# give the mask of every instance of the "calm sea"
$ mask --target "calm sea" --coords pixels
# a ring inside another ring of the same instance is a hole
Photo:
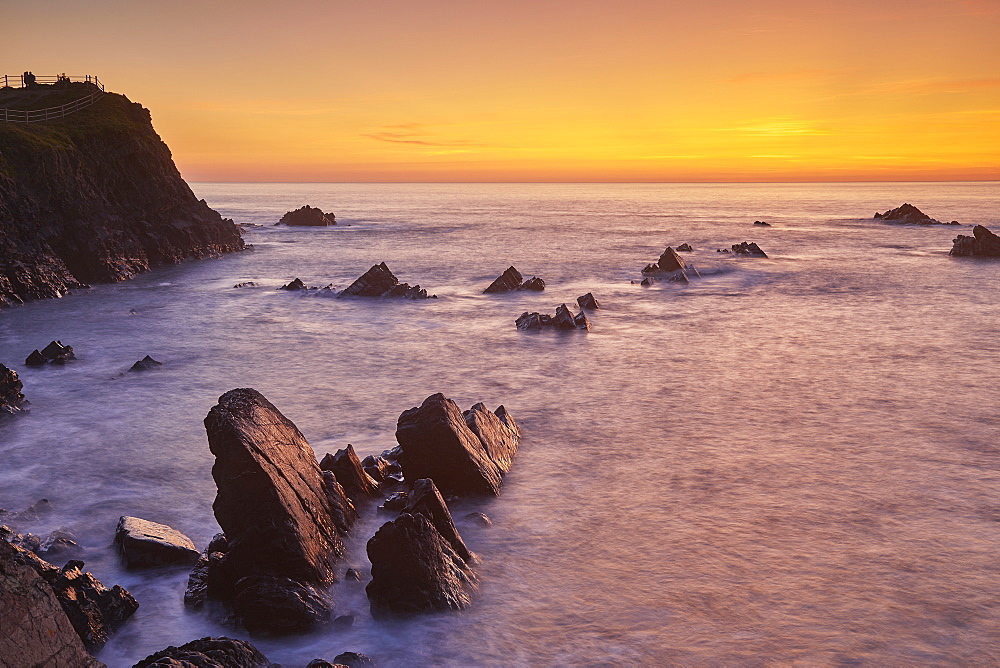
[[[441,391],[465,408],[478,401],[505,405],[523,425],[524,440],[500,498],[458,502],[452,509],[469,547],[481,556],[481,588],[470,611],[386,623],[370,619],[362,581],[334,585],[337,613],[357,615],[353,628],[253,642],[273,661],[292,667],[348,650],[370,654],[381,666],[998,664],[1000,653],[1000,262],[948,257],[953,237],[978,222],[1000,232],[1000,183],[784,185],[594,185],[202,184],[193,189],[224,215],[246,224],[250,252],[158,270],[132,280],[0,312],[0,360],[20,372],[32,413],[0,424],[0,506],[16,511],[43,497],[52,501],[53,513],[18,528],[40,534],[65,525],[81,539],[88,568],[105,583],[125,585],[142,607],[98,657],[112,667],[127,666],[154,651],[207,635],[247,636],[207,613],[182,608],[186,571],[128,572],[119,566],[111,546],[116,521],[123,513],[169,524],[204,546],[218,529],[211,508],[215,493],[203,419],[220,394],[235,387],[256,387],[297,424],[320,456],[352,443],[362,457],[392,447],[398,414]],[[403,282],[418,283],[440,298],[421,302],[341,300],[274,289],[297,276],[310,285],[344,287],[373,264],[384,261]],[[590,291],[602,302],[590,333],[518,332],[513,321],[524,310],[548,312]],[[689,242],[700,281],[642,287],[640,269],[669,246]],[[545,292],[487,296],[481,290],[510,264],[547,282]],[[272,227],[284,212],[307,203],[336,213],[340,225],[325,230]],[[888,225],[870,217],[904,202],[964,227]],[[23,358],[54,338],[74,347],[80,360],[63,368],[25,369]],[[352,540],[348,566],[368,569],[364,543],[385,519],[369,507]],[[745,240],[758,242],[771,259],[738,258],[715,251]],[[160,371],[121,375],[146,353],[165,363]],[[477,510],[492,517],[493,527],[479,527],[464,517]]]

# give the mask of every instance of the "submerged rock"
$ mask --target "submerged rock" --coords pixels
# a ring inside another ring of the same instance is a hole
[[[739,244],[735,244],[731,246],[732,252],[739,255],[768,258],[766,254],[756,243],[745,241]]]
[[[282,224],[290,226],[332,226],[337,224],[333,213],[325,213],[320,209],[306,205],[298,209],[285,213],[280,220],[278,224]]]
[[[129,568],[138,568],[177,564],[193,564],[199,559],[199,553],[190,538],[169,526],[130,516],[121,516],[116,529],[115,544],[125,566]]]
[[[147,355],[142,360],[136,361],[128,371],[134,372],[151,370],[163,365],[163,363],[153,359],[151,356]]]
[[[506,421],[495,415],[503,425],[502,429],[493,424],[490,429],[481,429],[482,437],[472,430],[456,403],[439,393],[430,396],[421,405],[403,412],[397,423],[396,437],[403,450],[399,460],[406,479],[412,481],[423,478],[431,478],[439,490],[447,494],[474,494],[499,495],[503,473],[508,469],[519,439],[519,431],[511,427],[513,420],[503,411]],[[487,424],[478,410],[474,416],[478,424]],[[491,450],[498,457],[495,461],[490,454]]]
[[[931,218],[914,206],[905,203],[899,207],[889,210],[884,213],[876,212],[873,218],[885,221],[907,224],[919,224],[923,225],[934,224],[945,224],[958,225],[957,221],[953,221],[949,223],[945,223]]]
[[[955,256],[1000,257],[1000,237],[982,225],[976,225],[973,229],[973,236],[960,235],[953,240],[953,247],[949,254]]]
[[[435,298],[417,285],[412,287],[405,283],[400,283],[384,262],[372,267],[339,294],[337,298],[350,297],[401,297],[411,299],[418,299]]]
[[[287,578],[259,575],[253,575],[237,580],[234,591],[233,611],[250,633],[297,633],[310,631],[328,621],[331,616],[332,606],[314,586]]]
[[[236,288],[257,287],[257,283],[253,281],[244,281],[246,282],[241,282],[234,285],[233,287]]]
[[[339,450],[334,455],[326,454],[320,463],[320,469],[332,472],[351,500],[356,503],[362,498],[376,496],[379,492],[378,482],[366,473],[352,445],[348,444],[346,448]]]
[[[270,668],[274,665],[249,642],[225,637],[205,637],[179,646],[170,646],[151,655],[135,664],[134,668],[145,668],[163,666],[169,666],[173,668]]]
[[[425,612],[463,609],[471,605],[470,597],[476,586],[476,579],[466,563],[424,515],[403,513],[398,518],[383,525],[368,542],[367,552],[372,565],[372,579],[366,588],[372,616],[378,618]]]
[[[0,363],[0,412],[11,413],[19,413],[25,411],[24,405],[27,403],[24,395],[21,391],[23,387],[18,375],[14,370],[10,369],[4,365]]]

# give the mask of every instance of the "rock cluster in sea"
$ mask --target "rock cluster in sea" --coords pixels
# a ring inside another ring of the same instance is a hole
[[[554,316],[537,312],[523,312],[515,321],[516,328],[523,331],[530,331],[546,329],[565,330],[579,330],[590,331],[592,326],[583,309],[576,316],[571,312],[566,304],[562,304],[556,307]]]
[[[977,224],[973,229],[973,236],[960,235],[953,240],[953,247],[949,254],[955,256],[1000,257],[1000,237],[985,227]]]
[[[305,205],[298,209],[285,213],[276,225],[299,226],[332,226],[337,224],[333,213],[324,213],[321,209],[313,207],[309,205]]]
[[[72,347],[63,345],[60,341],[52,341],[40,351],[36,349],[25,359],[25,366],[43,366],[47,364],[64,364],[70,360],[76,359]]]
[[[400,297],[410,299],[424,299],[436,297],[429,294],[418,285],[412,286],[406,283],[400,283],[384,262],[373,266],[338,295],[338,297]]]
[[[693,277],[701,277],[696,269],[687,265],[674,248],[668,246],[655,263],[646,265],[642,270],[644,277],[643,284],[648,285],[656,280],[662,280],[686,283]]]
[[[545,283],[541,278],[535,277],[525,280],[521,274],[514,266],[510,266],[484,290],[484,294],[500,293],[520,290],[537,291],[543,291],[545,288]]]

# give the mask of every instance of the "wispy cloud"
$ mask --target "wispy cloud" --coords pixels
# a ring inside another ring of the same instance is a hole
[[[829,132],[815,127],[808,122],[786,119],[777,119],[727,128],[716,128],[715,130],[721,132],[729,132],[743,134],[747,136],[765,137],[788,136],[821,135],[831,134]]]
[[[469,140],[463,139],[444,140],[435,139],[433,133],[429,132],[426,125],[413,123],[384,126],[381,131],[366,133],[361,136],[384,142],[400,144],[435,147],[470,147],[475,145]]]

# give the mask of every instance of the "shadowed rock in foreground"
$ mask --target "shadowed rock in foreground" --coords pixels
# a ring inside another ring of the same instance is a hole
[[[141,568],[177,564],[194,564],[200,556],[190,538],[169,526],[130,516],[122,516],[116,528],[115,545],[126,567],[131,568]]]
[[[277,224],[282,224],[290,226],[331,226],[336,225],[335,215],[331,213],[325,213],[320,209],[306,205],[298,209],[285,213]]]
[[[411,287],[406,283],[400,283],[384,262],[373,266],[338,295],[338,298],[349,297],[398,297],[410,299],[420,299],[435,298],[435,295],[428,295],[426,290],[417,285]]]
[[[955,256],[1000,257],[1000,237],[982,225],[976,225],[973,229],[973,236],[959,235],[953,242],[953,247],[949,254]]]
[[[0,363],[0,412],[11,413],[19,413],[24,411],[23,405],[27,403],[24,394],[21,392],[23,385],[16,372]]]
[[[502,406],[491,414],[497,422],[485,418],[486,409],[475,408],[466,414],[479,433],[470,426],[455,402],[438,393],[430,396],[421,405],[403,412],[397,422],[396,438],[402,449],[399,460],[406,480],[412,481],[429,477],[444,494],[499,495],[503,476],[509,469],[519,441],[520,429]]]
[[[273,664],[249,642],[225,637],[205,637],[179,646],[170,646],[151,655],[135,664],[134,668],[144,668],[156,666],[170,666],[174,668],[270,668]]]
[[[945,224],[958,225],[958,221],[953,221],[949,223],[943,223],[928,216],[921,211],[916,207],[907,203],[905,203],[899,207],[889,210],[884,213],[876,212],[872,218],[884,221],[905,224],[919,224],[923,225],[938,224]]]

